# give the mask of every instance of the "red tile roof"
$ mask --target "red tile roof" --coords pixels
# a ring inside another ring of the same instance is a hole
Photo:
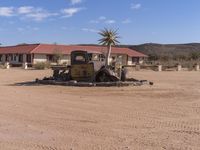
[[[20,45],[16,46],[0,47],[0,54],[16,53],[21,54],[23,53],[28,54],[32,53],[35,54],[52,54],[56,52],[57,51],[61,52],[63,54],[70,54],[72,51],[77,50],[84,50],[88,52],[97,53],[103,53],[107,52],[107,47],[101,46],[86,46],[68,45],[62,45],[44,44],[32,44],[28,45]],[[147,57],[147,56],[141,53],[131,49],[127,48],[112,47],[112,53],[115,54],[125,54],[132,57]]]
[[[14,53],[19,54],[30,54],[32,50],[39,46],[39,44],[30,44],[26,45],[20,45],[12,46],[0,47],[0,54],[10,54]]]

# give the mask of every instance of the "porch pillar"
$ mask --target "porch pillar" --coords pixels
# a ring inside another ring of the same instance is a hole
[[[14,55],[12,54],[10,55],[8,55],[8,61],[10,64],[11,60],[11,55]]]
[[[6,61],[6,55],[4,53],[2,56],[2,63],[4,64]]]
[[[27,55],[25,54],[23,54],[23,63],[27,62]]]
[[[34,54],[31,54],[31,64],[34,64]]]

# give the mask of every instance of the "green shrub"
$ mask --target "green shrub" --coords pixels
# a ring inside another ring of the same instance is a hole
[[[3,69],[5,68],[5,66],[1,64],[0,63],[0,68]]]
[[[51,68],[51,63],[47,62],[46,61],[45,66],[48,70],[49,69]]]

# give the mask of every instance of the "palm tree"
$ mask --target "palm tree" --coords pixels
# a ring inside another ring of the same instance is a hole
[[[106,46],[107,46],[108,50],[106,56],[106,61],[105,66],[107,67],[109,64],[109,59],[111,54],[112,48],[112,46],[114,46],[119,43],[121,43],[117,40],[119,37],[117,31],[117,30],[110,29],[104,28],[104,30],[102,30],[98,33],[103,37],[99,40],[99,44]]]

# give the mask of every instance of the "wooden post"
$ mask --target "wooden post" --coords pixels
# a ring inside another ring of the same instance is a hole
[[[199,64],[196,64],[195,67],[195,71],[199,71],[200,69]]]
[[[158,71],[161,72],[162,70],[162,65],[158,65]]]
[[[26,69],[24,70],[28,69],[28,64],[29,63],[25,62],[23,64],[23,69]]]
[[[177,71],[181,71],[182,70],[182,66],[180,65],[177,66]]]
[[[5,69],[10,69],[10,65],[9,62],[6,62],[5,65]]]

